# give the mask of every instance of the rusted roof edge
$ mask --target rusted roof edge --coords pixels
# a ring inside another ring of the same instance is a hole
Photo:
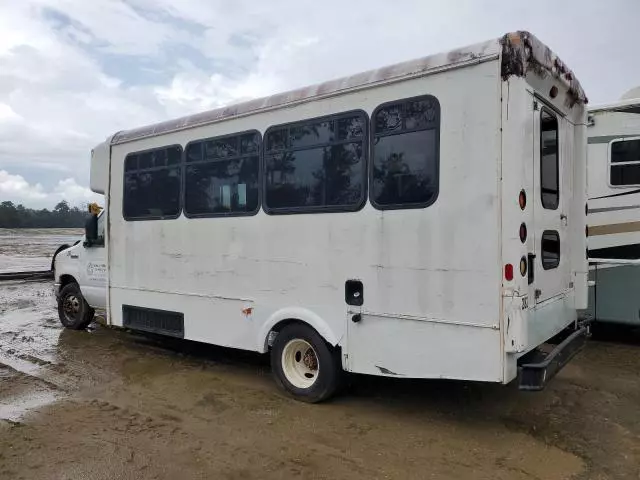
[[[567,85],[569,91],[568,102],[572,105],[576,103],[587,104],[587,98],[580,84],[570,69],[545,45],[529,32],[519,31],[504,35],[501,39],[488,41],[442,53],[436,54],[413,60],[289,91],[150,125],[116,133],[111,140],[112,145],[118,144],[206,125],[229,119],[333,96],[358,89],[369,88],[382,84],[430,74],[447,69],[460,67],[470,63],[485,61],[502,56],[502,78],[506,81],[511,75],[524,76],[529,72],[533,71],[543,76],[550,73]]]
[[[363,88],[370,88],[377,85],[430,74],[446,69],[459,67],[468,64],[498,58],[501,47],[496,39],[462,48],[384,67],[302,88],[207,111],[139,128],[119,132],[113,136],[111,143],[113,145],[210,124],[229,119],[328,97]]]
[[[530,72],[543,76],[549,73],[562,82],[568,89],[567,104],[571,107],[576,104],[587,104],[588,100],[582,87],[572,71],[566,65],[552,50],[540,41],[531,33],[524,31],[517,31],[503,36],[500,40],[502,47],[502,62],[501,69],[503,81],[513,75],[523,77]]]

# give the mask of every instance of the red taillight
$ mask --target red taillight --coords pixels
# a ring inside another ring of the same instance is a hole
[[[523,222],[520,226],[519,233],[519,237],[522,243],[525,243],[527,239],[527,228],[525,223]]]
[[[505,280],[510,281],[512,281],[514,273],[512,264],[506,264],[504,269],[505,275]]]
[[[521,190],[519,195],[519,199],[518,199],[521,210],[524,210],[526,206],[526,194],[524,190]]]

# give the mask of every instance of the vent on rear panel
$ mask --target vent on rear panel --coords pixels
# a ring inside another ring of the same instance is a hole
[[[123,326],[131,329],[171,336],[180,338],[184,338],[184,315],[183,313],[132,306],[128,305],[123,305],[122,309],[123,315]]]

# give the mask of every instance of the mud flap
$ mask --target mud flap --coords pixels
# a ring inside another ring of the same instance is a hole
[[[582,324],[579,328],[572,333],[545,355],[535,351],[524,356],[519,367],[519,389],[526,391],[542,391],[549,381],[578,353],[584,348],[587,339],[589,335],[589,329],[588,324]]]

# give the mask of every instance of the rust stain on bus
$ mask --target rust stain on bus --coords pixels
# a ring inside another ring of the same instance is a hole
[[[585,104],[589,102],[582,87],[571,70],[566,65],[552,50],[541,42],[531,33],[524,31],[505,34],[500,41],[502,48],[502,60],[501,71],[503,80],[507,80],[512,75],[523,77],[529,72],[533,72],[543,78],[550,74],[557,79],[568,88],[567,102],[570,107],[576,104]]]

